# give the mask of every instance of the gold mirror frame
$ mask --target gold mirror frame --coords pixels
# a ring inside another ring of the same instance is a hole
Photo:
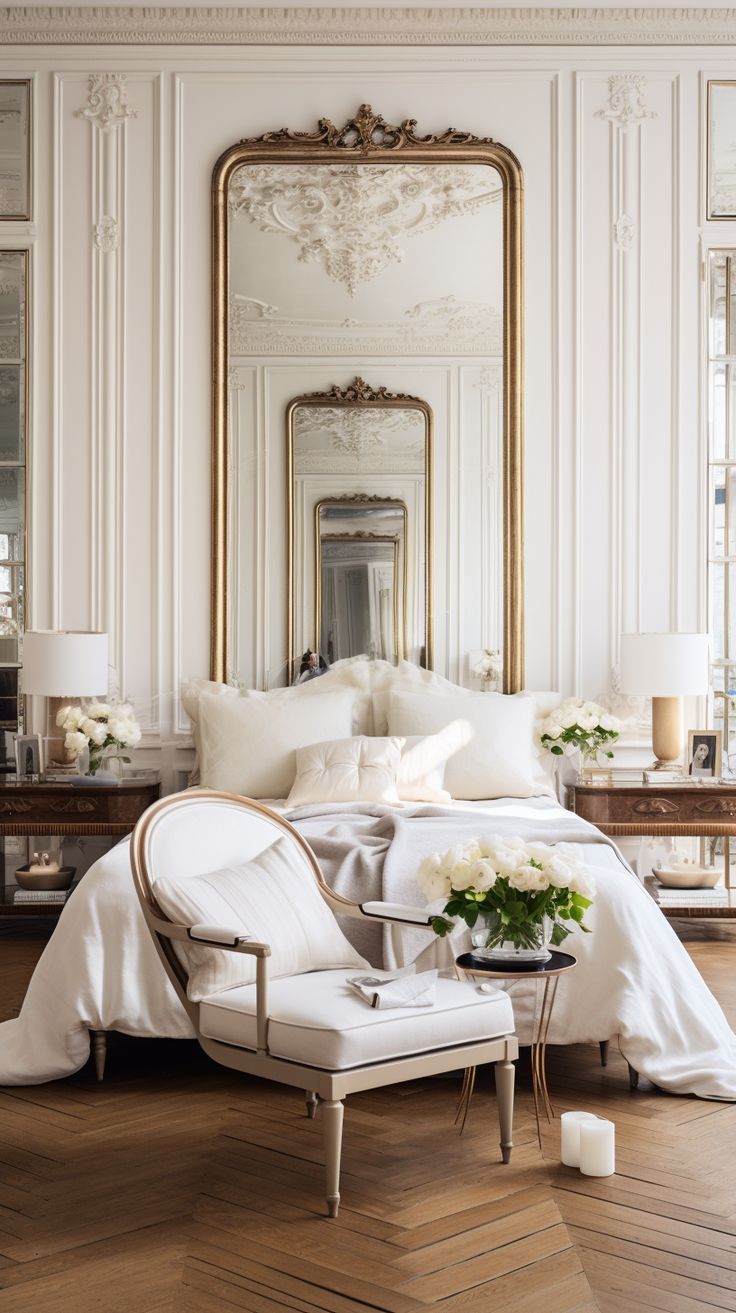
[[[524,685],[523,439],[523,300],[522,267],[523,183],[521,167],[511,150],[489,139],[450,129],[440,134],[417,135],[416,120],[408,119],[398,126],[388,124],[366,104],[341,129],[323,117],[314,133],[282,129],[244,140],[225,151],[214,167],[212,186],[213,221],[212,334],[213,402],[212,429],[212,518],[211,679],[227,682],[229,605],[227,581],[228,501],[228,272],[229,260],[228,193],[232,173],[242,165],[374,161],[404,163],[460,163],[493,166],[503,181],[504,282],[503,441],[504,630],[503,634],[504,692],[518,692]]]

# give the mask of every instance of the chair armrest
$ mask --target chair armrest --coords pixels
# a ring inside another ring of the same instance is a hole
[[[365,917],[391,923],[396,923],[424,927],[431,927],[432,915],[426,908],[381,901],[370,901],[359,905],[361,912]]]
[[[190,938],[200,941],[209,941],[225,946],[235,946],[240,942],[253,940],[253,936],[228,926],[199,923],[191,926],[189,933]]]

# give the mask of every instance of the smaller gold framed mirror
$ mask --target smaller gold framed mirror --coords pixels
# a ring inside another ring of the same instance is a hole
[[[328,663],[359,654],[396,663],[403,658],[424,666],[431,665],[432,485],[432,411],[420,398],[372,387],[358,377],[350,387],[296,397],[287,407],[289,542],[288,637],[292,680],[296,674],[298,655],[309,647]]]

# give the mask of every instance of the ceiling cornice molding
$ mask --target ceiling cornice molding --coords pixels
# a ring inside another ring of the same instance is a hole
[[[499,9],[414,7],[409,9],[386,7],[362,8],[187,8],[54,6],[42,7],[0,7],[0,42],[5,45],[113,45],[372,46],[486,46],[509,45],[627,46],[736,45],[736,8],[616,8],[505,8]]]

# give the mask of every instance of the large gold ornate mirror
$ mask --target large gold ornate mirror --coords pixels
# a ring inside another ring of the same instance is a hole
[[[421,665],[431,665],[432,455],[432,415],[429,406],[417,397],[391,393],[384,387],[375,389],[359,377],[348,387],[296,397],[287,408],[289,516],[288,650],[294,654],[311,647],[327,662],[361,654],[394,662],[404,658]]]
[[[489,646],[504,651],[504,688],[513,692],[523,685],[521,170],[511,151],[491,140],[452,130],[423,137],[412,119],[393,127],[364,105],[342,129],[323,118],[314,132],[277,131],[236,144],[219,159],[213,176],[213,467],[212,676],[264,688],[288,681],[304,648],[321,648],[334,659],[357,651],[430,665],[457,680],[467,675],[469,650]]]

